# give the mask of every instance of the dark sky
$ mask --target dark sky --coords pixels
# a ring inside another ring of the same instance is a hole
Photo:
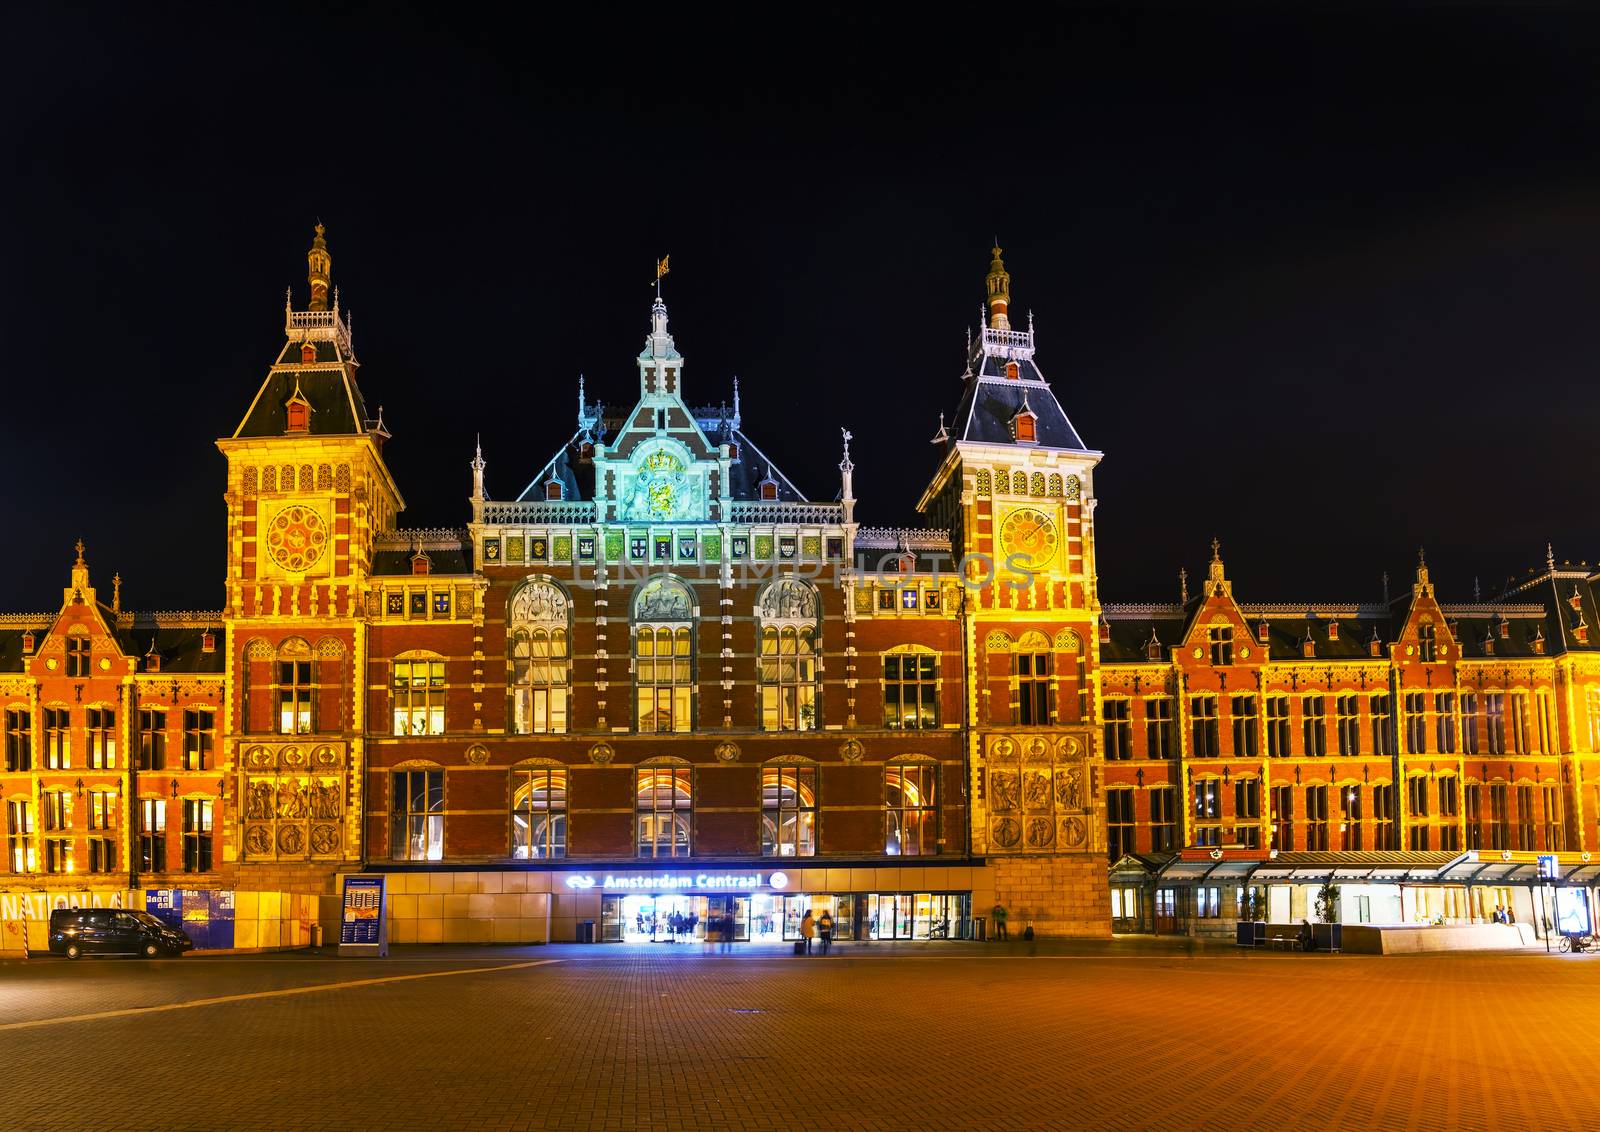
[[[1016,312],[1036,311],[1041,366],[1085,440],[1106,454],[1098,474],[1101,587],[1107,600],[1170,600],[1180,564],[1199,573],[1217,534],[1243,599],[1376,600],[1383,570],[1404,583],[1422,543],[1444,596],[1459,599],[1542,560],[1547,538],[1560,558],[1595,559],[1596,303],[1600,270],[1600,25],[1591,15],[1551,10],[1325,14],[1057,13],[974,4],[957,18],[745,6],[716,17],[588,5],[568,16],[475,15],[325,5],[242,18],[205,6],[12,12],[4,91],[3,387],[0,609],[53,608],[80,533],[102,586],[120,569],[132,606],[216,608],[223,570],[223,462],[211,441],[233,430],[280,345],[284,287],[302,304],[310,224],[324,220],[370,403],[383,405],[411,527],[464,523],[473,437],[481,431],[493,495],[511,498],[570,432],[578,372],[608,402],[632,400],[655,257],[672,254],[667,293],[690,401],[720,401],[740,374],[747,432],[811,495],[834,496],[840,424],[853,429],[864,522],[906,523],[933,463],[936,416],[956,404],[966,328],[976,322],[992,234],[1006,247]]]

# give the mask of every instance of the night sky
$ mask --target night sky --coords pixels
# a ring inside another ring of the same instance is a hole
[[[746,431],[812,497],[834,498],[841,424],[856,433],[858,516],[869,525],[907,523],[937,454],[927,441],[958,399],[966,329],[976,324],[993,235],[1005,246],[1017,321],[1036,311],[1040,365],[1085,441],[1099,450],[1099,570],[1106,600],[1174,600],[1180,564],[1199,575],[1216,534],[1242,600],[1378,600],[1383,570],[1405,585],[1421,543],[1444,598],[1462,600],[1544,560],[1600,556],[1593,491],[1600,280],[1600,22],[1581,12],[1440,10],[1394,15],[1063,14],[1055,25],[1007,6],[970,5],[957,20],[745,6],[718,17],[582,6],[594,14],[476,17],[324,6],[242,20],[207,6],[12,11],[4,89],[3,379],[0,610],[53,609],[81,534],[103,593],[116,569],[135,608],[216,608],[222,603],[224,463],[212,441],[233,431],[280,346],[285,286],[305,305],[305,253],[314,220],[324,221],[370,407],[383,404],[408,527],[464,524],[473,438],[481,432],[492,496],[511,499],[571,432],[580,371],[592,396],[631,405],[655,258],[672,254],[666,293],[691,403],[720,402],[740,375]]]

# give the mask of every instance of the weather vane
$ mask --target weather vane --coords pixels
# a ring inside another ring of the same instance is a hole
[[[656,298],[659,299],[661,292],[661,280],[663,276],[669,272],[669,263],[670,255],[662,257],[656,264],[655,279],[655,284]]]

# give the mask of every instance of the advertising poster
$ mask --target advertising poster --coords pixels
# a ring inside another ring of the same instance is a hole
[[[385,878],[380,875],[352,875],[343,877],[339,954],[387,955],[387,929],[385,911]]]

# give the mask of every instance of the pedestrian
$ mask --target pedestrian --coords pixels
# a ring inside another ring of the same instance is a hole
[[[722,952],[731,954],[736,922],[735,916],[732,912],[728,912],[723,915],[721,922],[721,934]]]
[[[824,910],[817,924],[817,928],[821,943],[821,953],[825,956],[829,954],[834,928],[834,922],[829,910]]]
[[[812,943],[816,928],[812,912],[808,909],[804,914],[800,924],[800,930],[803,942],[803,953],[809,956],[812,952]]]
[[[1007,924],[1007,911],[1004,905],[997,902],[992,911],[992,916],[995,927],[995,937],[997,941],[1008,941]]]

